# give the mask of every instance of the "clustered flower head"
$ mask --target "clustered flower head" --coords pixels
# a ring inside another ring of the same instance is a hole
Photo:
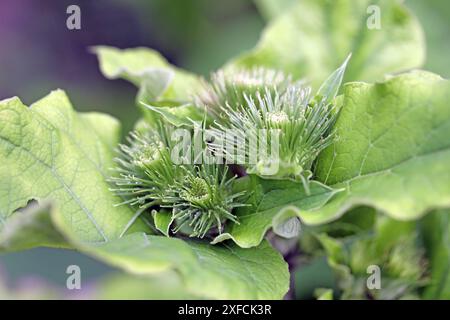
[[[222,232],[225,222],[229,220],[238,223],[236,216],[232,214],[233,209],[243,205],[240,200],[244,192],[233,192],[232,183],[235,178],[228,170],[226,166],[218,164],[176,164],[171,157],[174,146],[170,139],[171,134],[175,129],[168,124],[161,125],[156,129],[147,129],[143,132],[131,132],[127,140],[128,144],[119,146],[119,155],[115,160],[118,165],[114,169],[116,174],[109,179],[115,186],[110,189],[125,200],[117,205],[128,204],[137,209],[139,213],[150,212],[154,210],[169,210],[172,215],[173,226],[172,231],[202,238],[210,232],[214,235]]]
[[[188,140],[181,148],[188,151],[190,158],[203,161],[180,162],[173,159],[173,153],[179,151],[171,139],[176,128],[170,125],[162,116],[158,125],[130,134],[127,143],[119,146],[119,155],[116,160],[115,174],[110,180],[115,186],[111,189],[124,199],[119,205],[129,205],[136,208],[138,214],[162,211],[171,213],[171,234],[185,234],[195,237],[215,236],[223,231],[227,222],[240,223],[234,210],[245,205],[244,192],[233,192],[233,184],[237,177],[231,171],[238,172],[242,175],[255,174],[263,178],[284,179],[294,179],[302,182],[307,192],[314,162],[320,152],[333,141],[334,135],[332,130],[338,111],[333,102],[336,84],[335,77],[324,84],[326,91],[334,90],[334,95],[324,94],[319,89],[319,94],[313,95],[310,88],[279,71],[261,68],[247,70],[219,71],[212,75],[210,83],[205,83],[202,91],[193,98],[193,102],[197,107],[207,111],[201,127],[202,149],[200,154],[194,154],[198,149]],[[213,117],[214,123],[206,128],[206,117]],[[205,159],[205,154],[212,155],[215,161]],[[189,130],[194,131],[199,128],[194,124]],[[233,163],[233,170],[228,169]]]
[[[229,118],[229,125],[217,124],[218,130],[222,132],[229,130],[244,133],[234,147],[239,148],[238,143],[245,143],[244,161],[249,173],[254,173],[267,178],[293,178],[300,177],[306,171],[310,170],[318,154],[332,142],[333,136],[331,129],[335,121],[337,113],[333,105],[327,103],[326,99],[320,98],[316,100],[311,98],[310,89],[290,85],[283,94],[273,93],[268,90],[256,93],[256,99],[246,96],[246,104],[237,110],[233,110],[227,107],[223,109]],[[222,137],[210,146],[217,152],[222,152],[226,156],[231,156],[227,149],[226,135],[222,135],[216,130],[217,137]],[[275,150],[275,154],[268,155],[269,151]]]
[[[203,100],[218,116],[214,126],[210,131],[214,139],[208,146],[214,153],[222,155],[228,162],[241,164],[245,167],[248,174],[255,174],[265,178],[283,179],[288,178],[302,181],[308,191],[308,181],[312,175],[311,171],[314,161],[323,149],[330,145],[335,136],[332,129],[338,113],[338,109],[327,96],[319,94],[313,96],[310,87],[305,87],[302,82],[293,82],[292,77],[284,75],[282,72],[266,71],[262,68],[248,72],[239,72],[228,76],[223,71],[213,75],[209,93],[202,92],[199,97],[211,97]],[[269,79],[276,79],[272,85],[264,85],[260,86],[254,84],[264,84]]]

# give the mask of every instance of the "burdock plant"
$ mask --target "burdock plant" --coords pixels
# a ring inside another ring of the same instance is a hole
[[[137,99],[141,111],[136,129],[120,147],[120,121],[99,112],[77,112],[64,92],[59,89],[27,106],[17,96],[0,101],[0,254],[42,246],[74,249],[133,275],[94,290],[109,294],[95,298],[123,297],[193,299],[251,299],[312,298],[315,287],[320,299],[342,298],[383,299],[409,298],[450,299],[449,264],[450,150],[449,82],[434,73],[414,69],[425,63],[425,41],[419,22],[399,0],[376,1],[377,6],[354,5],[352,0],[332,1],[302,0],[278,7],[258,3],[270,21],[256,47],[232,58],[206,82],[201,76],[173,65],[155,50],[141,47],[126,49],[99,46],[92,49],[98,56],[101,72],[109,79],[124,79],[139,87]],[[199,153],[192,139],[172,140],[183,129],[196,138],[194,121],[202,122]],[[336,275],[325,282],[303,281],[315,271],[329,267]],[[345,76],[347,84],[338,94],[346,64],[332,72],[351,50],[356,54]],[[170,40],[162,28],[160,37]],[[189,314],[186,307],[177,314]],[[77,280],[79,271],[69,278]]]
[[[151,127],[129,135],[127,144],[119,146],[119,155],[115,160],[117,164],[116,173],[110,180],[115,186],[110,189],[125,200],[117,205],[129,205],[136,209],[135,219],[145,213],[169,212],[168,224],[173,234],[182,234],[202,238],[207,235],[212,238],[221,234],[228,221],[239,225],[239,219],[234,212],[236,208],[244,206],[242,199],[245,191],[233,192],[233,183],[236,178],[228,168],[228,164],[243,165],[247,174],[255,174],[265,178],[301,180],[305,188],[309,192],[308,180],[312,177],[311,169],[318,154],[332,142],[334,137],[332,130],[338,111],[332,101],[339,87],[345,67],[345,62],[324,84],[316,95],[312,97],[310,88],[302,86],[301,82],[292,82],[291,77],[281,72],[262,68],[232,72],[219,71],[212,76],[213,80],[194,101],[202,101],[215,117],[215,126],[206,129],[206,120],[200,127],[194,125],[192,130],[181,129],[190,139],[182,139],[181,146],[173,142],[177,128],[162,120]],[[190,138],[191,133],[200,134],[202,148],[198,149]],[[181,162],[175,158],[181,150],[184,155]],[[234,134],[231,144],[228,140],[228,130]],[[240,154],[229,151],[230,144],[233,150],[244,150]],[[206,154],[213,155],[213,162],[205,158]],[[161,230],[154,219],[154,228]],[[267,149],[274,151],[268,154]]]

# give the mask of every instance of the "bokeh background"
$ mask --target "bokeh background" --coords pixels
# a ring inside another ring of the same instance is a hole
[[[258,0],[95,0],[73,1],[57,0],[1,0],[0,5],[0,99],[18,95],[25,104],[30,104],[58,87],[66,90],[75,108],[81,111],[98,111],[110,113],[122,121],[125,132],[129,130],[138,116],[134,103],[136,88],[124,81],[110,81],[102,77],[98,69],[96,57],[88,51],[89,46],[103,44],[123,48],[139,46],[151,47],[161,52],[171,63],[206,76],[213,70],[218,68],[234,55],[255,45],[265,24],[264,11],[258,9]],[[83,283],[91,283],[115,270],[74,252],[45,249],[35,249],[28,251],[0,256],[0,288],[14,289],[32,288],[44,283],[53,287],[64,286],[67,278],[66,269],[68,265],[75,264],[81,267]],[[450,78],[450,0],[406,0],[406,4],[417,15],[423,26],[427,41],[427,60],[424,68]],[[81,30],[67,30],[66,25],[66,7],[75,3],[81,7]],[[311,269],[311,278],[322,271]]]

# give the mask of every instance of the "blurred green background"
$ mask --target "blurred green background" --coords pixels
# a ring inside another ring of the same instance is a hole
[[[0,100],[17,95],[28,105],[57,87],[66,90],[74,106],[81,111],[101,111],[114,115],[122,121],[124,132],[128,131],[139,116],[133,102],[137,91],[132,85],[123,81],[110,81],[102,77],[98,69],[96,57],[88,52],[89,46],[101,44],[116,46],[122,48],[140,46],[151,47],[161,52],[171,63],[206,76],[213,70],[218,68],[232,56],[255,45],[266,22],[253,1],[247,0],[87,0],[83,1],[47,0],[2,0],[0,4]],[[67,276],[65,272],[68,265],[75,264],[81,266],[83,283],[89,282],[109,273],[111,269],[86,257],[70,251],[57,251],[50,249],[37,249],[0,256],[0,286],[19,287],[25,285],[33,285],[42,279],[56,286],[64,286]],[[425,31],[428,47],[426,69],[450,78],[450,65],[447,60],[450,55],[450,1],[440,0],[407,0],[406,4],[419,18]],[[71,31],[66,28],[66,7],[75,3],[81,7],[81,30]]]

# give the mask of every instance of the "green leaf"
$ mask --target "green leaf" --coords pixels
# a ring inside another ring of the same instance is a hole
[[[346,188],[345,192],[340,193],[319,210],[303,212],[302,220],[311,224],[320,224],[336,219],[351,208],[361,205],[374,207],[396,219],[403,220],[417,219],[432,208],[450,206],[450,139],[450,109],[448,103],[450,96],[450,88],[448,82],[431,73],[417,71],[393,77],[385,82],[375,84],[351,83],[344,87],[343,106],[335,127],[339,139],[319,156],[316,172],[318,179],[333,188]]]
[[[201,108],[198,108],[191,104],[178,104],[172,102],[168,103],[153,103],[152,105],[144,103],[142,104],[145,109],[144,112],[144,117],[149,123],[153,123],[158,121],[162,117],[169,123],[177,127],[186,126],[190,127],[193,126],[193,121],[199,122],[203,120],[206,113],[202,112]]]
[[[236,245],[223,244],[215,246],[197,241],[184,241],[180,239],[147,235],[143,233],[136,233],[109,242],[96,247],[84,247],[84,251],[106,262],[135,274],[152,274],[169,270],[174,270],[181,275],[188,291],[194,294],[208,298],[221,299],[281,299],[288,290],[289,282],[289,273],[287,267],[280,254],[276,251],[265,241],[259,246],[250,250],[241,248]]]
[[[120,123],[114,118],[109,115],[95,112],[90,112],[86,113],[78,113],[80,118],[84,119],[85,122],[90,124],[90,126],[95,132],[99,139],[102,143],[97,146],[101,150],[96,149],[97,153],[104,152],[110,154],[114,149],[120,141],[121,134],[121,130]],[[88,138],[87,133],[89,131],[79,130],[76,134],[80,136],[80,140]],[[104,167],[103,170],[109,170],[109,167]],[[42,106],[44,110],[50,108],[48,107]],[[101,159],[99,159],[98,163],[102,163]],[[55,122],[55,126],[59,123]],[[49,100],[46,101],[50,102]]]
[[[428,299],[450,299],[450,210],[438,210],[425,216],[422,226],[424,238],[431,269],[431,280],[429,285],[424,292],[423,298]]]
[[[4,226],[0,231],[0,252],[5,251],[15,251],[24,250],[40,246],[59,248],[71,248],[62,234],[55,229],[51,218],[50,211],[55,209],[48,203],[44,204],[40,206],[35,202],[24,209],[18,212],[6,222]]]
[[[316,88],[334,70],[338,67],[349,53],[353,54],[343,82],[358,80],[368,81],[381,80],[386,73],[393,73],[421,66],[425,56],[425,49],[423,32],[416,18],[397,0],[364,0],[356,2],[352,0],[302,0],[289,7],[286,11],[273,19],[263,33],[259,42],[255,48],[231,61],[228,66],[232,68],[248,68],[254,66],[263,66],[280,69],[297,77],[304,77]],[[374,14],[367,8],[375,4],[381,11],[381,29],[368,29],[367,24]]]
[[[150,102],[161,100],[167,100],[181,102],[187,101],[195,90],[199,88],[200,84],[200,79],[193,74],[175,67],[169,64],[166,59],[157,52],[151,49],[141,47],[123,50],[107,46],[96,46],[91,49],[98,57],[102,73],[109,79],[116,79],[121,78],[131,82],[140,88],[137,101]]]
[[[166,236],[168,237],[169,235],[170,227],[173,222],[173,215],[171,211],[160,209],[162,210],[156,211],[157,210],[152,211],[152,215],[155,226],[158,230]]]
[[[81,240],[96,242],[115,238],[119,236],[134,214],[132,210],[125,207],[113,207],[121,201],[109,191],[109,186],[105,179],[108,175],[107,169],[111,167],[113,154],[111,148],[118,140],[119,126],[116,120],[106,115],[92,114],[78,114],[73,110],[65,93],[58,90],[27,108],[17,97],[0,101],[0,155],[2,162],[0,170],[0,226],[16,213],[16,209],[26,206],[28,201],[50,199],[56,201],[56,206],[62,212],[65,221]],[[138,220],[130,231],[146,230],[146,227]]]
[[[369,236],[359,238],[355,237],[350,250],[350,259],[349,264],[354,274],[366,274],[366,270],[369,265],[381,265],[387,263],[383,266],[385,274],[389,273],[390,277],[395,276],[404,280],[412,274],[420,274],[421,264],[424,264],[420,261],[421,251],[417,249],[411,249],[411,244],[415,244],[416,230],[416,221],[400,221],[392,219],[384,215],[377,215],[375,225]],[[412,250],[416,260],[405,259]],[[391,255],[391,262],[383,261],[389,255]],[[403,259],[395,259],[399,256]]]
[[[301,182],[296,182],[288,180],[266,180],[252,175],[239,179],[236,183],[236,189],[241,190],[248,190],[248,192],[253,192],[248,202],[251,206],[241,208],[237,213],[239,224],[233,223],[229,224],[224,233],[218,236],[212,243],[217,243],[227,239],[231,239],[240,246],[246,248],[257,246],[262,240],[269,229],[273,228],[274,232],[281,236],[289,238],[297,236],[300,230],[300,222],[298,218],[302,218],[302,210],[311,210],[320,208],[339,191],[328,187],[316,181],[311,181],[310,186],[310,195],[306,194],[305,188]]]

